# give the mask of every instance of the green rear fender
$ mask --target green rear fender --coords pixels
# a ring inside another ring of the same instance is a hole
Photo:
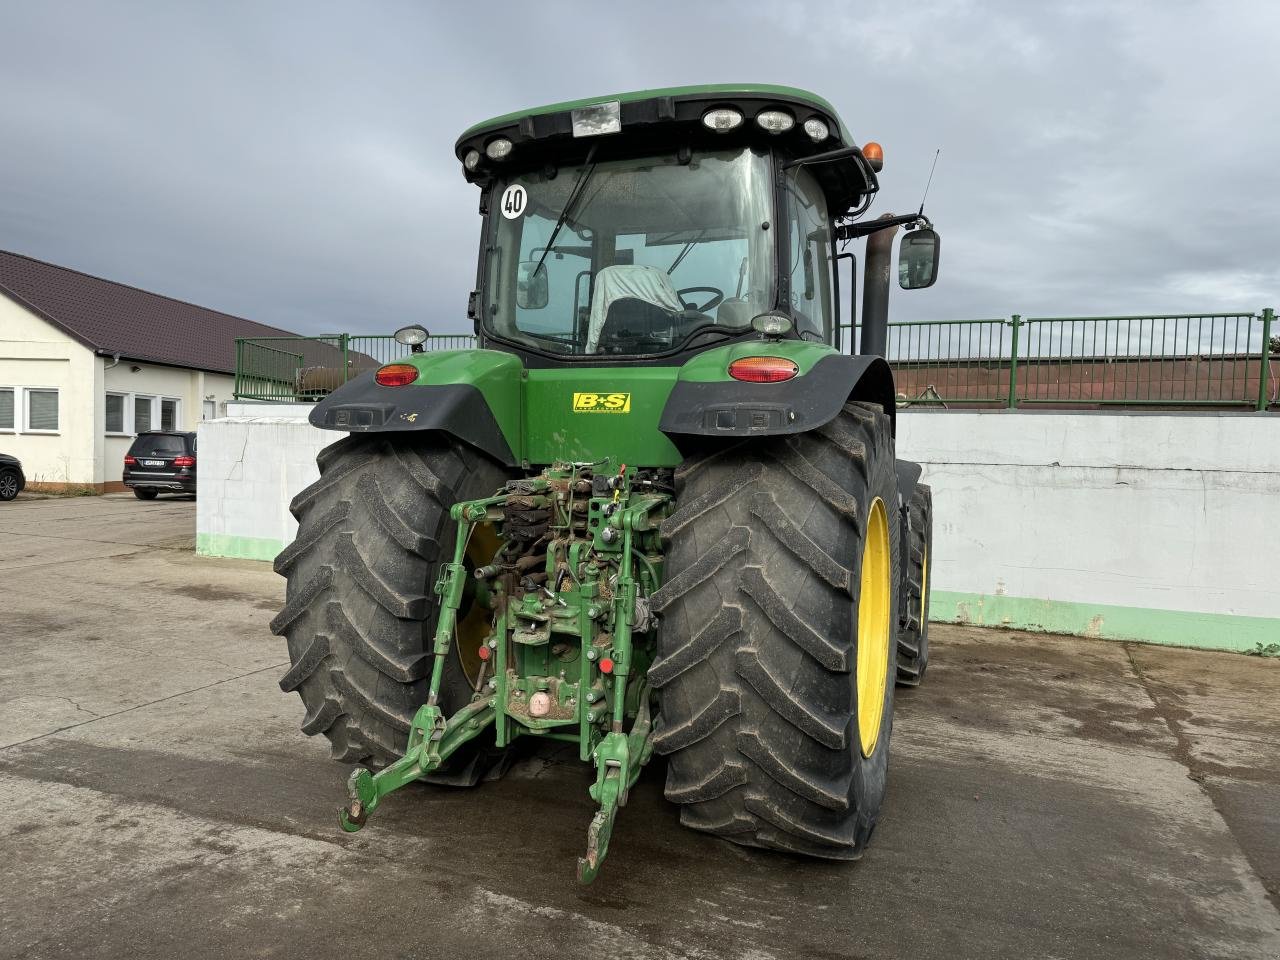
[[[893,420],[897,411],[892,371],[881,357],[843,354],[824,344],[788,340],[774,342],[746,341],[704,352],[684,365],[666,402],[658,427],[682,446],[682,438],[724,436],[785,435],[809,431],[833,420],[850,399],[880,403]],[[797,377],[778,383],[751,383],[734,380],[727,373],[730,362],[748,356],[781,357],[793,361],[798,367]]]
[[[419,371],[415,384],[391,388],[376,383],[373,373],[364,374],[338,388],[314,407],[308,420],[316,427],[356,433],[434,431],[446,432],[479,449],[506,466],[517,466],[522,445],[521,428],[521,401],[522,365],[516,356],[500,351],[474,349],[413,354],[396,362],[414,365]]]

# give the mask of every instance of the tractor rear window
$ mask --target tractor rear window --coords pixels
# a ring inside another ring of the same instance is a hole
[[[155,434],[141,435],[135,440],[129,451],[130,455],[136,456],[157,456],[166,457],[183,455],[187,452],[186,445],[186,439],[180,435]]]
[[[550,353],[589,355],[641,355],[667,352],[706,333],[746,331],[751,319],[773,305],[769,167],[766,155],[745,149],[697,153],[684,165],[673,156],[601,162],[592,167],[560,169],[553,177],[541,172],[518,175],[495,190],[485,316],[490,332]],[[578,194],[558,232],[555,226],[576,188]]]

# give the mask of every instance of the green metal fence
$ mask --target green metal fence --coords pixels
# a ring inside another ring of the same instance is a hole
[[[1092,317],[1021,317],[891,323],[887,350],[901,401],[909,404],[964,407],[1205,407],[1265,409],[1280,402],[1280,328],[1270,307],[1256,314],[1230,313]],[[406,355],[408,350],[389,336],[341,335],[237,339],[236,399],[299,401],[317,400],[356,375]],[[430,336],[425,350],[467,349],[475,345],[472,335]],[[856,349],[857,328],[845,323],[838,332],[841,349]]]
[[[411,351],[389,335],[359,335],[335,334],[309,337],[237,338],[234,397],[241,400],[290,401],[315,401],[356,376],[407,355]],[[468,334],[430,336],[424,346],[427,351],[467,349],[474,345],[474,337]]]
[[[1048,317],[911,322],[890,325],[887,352],[901,399],[912,404],[969,407],[1208,407],[1265,409],[1280,402],[1280,334],[1272,308],[1256,314],[1234,313],[1088,317]],[[856,330],[845,324],[840,331],[842,347],[853,350]]]

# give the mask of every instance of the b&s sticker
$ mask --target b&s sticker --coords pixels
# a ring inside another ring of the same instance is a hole
[[[573,413],[629,413],[631,404],[631,395],[627,393],[604,393],[574,392],[573,397]]]
[[[505,189],[500,202],[500,208],[503,216],[508,219],[515,219],[520,217],[525,211],[527,204],[527,193],[523,185],[517,184],[512,184]]]

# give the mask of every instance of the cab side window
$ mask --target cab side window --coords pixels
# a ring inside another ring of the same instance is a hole
[[[808,339],[829,342],[832,323],[832,273],[834,264],[830,241],[830,223],[825,197],[811,174],[801,167],[787,177],[789,304],[797,323],[797,330]]]

